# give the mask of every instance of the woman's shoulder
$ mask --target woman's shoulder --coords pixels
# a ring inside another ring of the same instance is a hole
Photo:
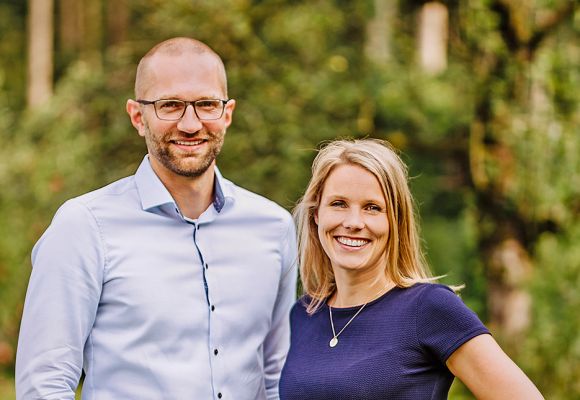
[[[291,310],[290,316],[291,320],[294,324],[307,321],[306,320],[318,319],[321,312],[324,307],[324,304],[315,311],[310,313],[309,314],[308,309],[312,301],[314,301],[313,298],[308,295],[302,295],[294,304]]]
[[[408,288],[409,294],[416,300],[418,307],[425,309],[443,309],[454,308],[463,304],[463,302],[457,293],[451,287],[438,283],[418,283]]]
[[[466,307],[460,297],[448,286],[437,283],[417,283],[413,285],[405,288],[398,287],[394,289],[391,297],[384,301],[385,306],[390,308],[394,307],[402,312],[405,310],[410,315],[436,315],[441,313],[452,312]]]
[[[419,325],[440,324],[444,321],[448,321],[447,325],[466,326],[471,326],[476,325],[480,328],[481,322],[475,313],[466,305],[458,294],[451,288],[445,285],[434,283],[428,283],[424,284],[419,284],[409,288],[409,290],[416,292],[415,312]]]
[[[413,299],[420,302],[421,302],[439,299],[441,298],[458,297],[456,293],[448,286],[437,283],[417,283],[409,287],[399,289],[401,296],[406,298],[406,302]]]
[[[292,308],[292,314],[299,313],[306,313],[306,309],[307,309],[312,300],[312,299],[309,295],[305,294],[301,296],[300,296],[296,302],[294,304]]]
[[[307,294],[302,294],[294,304],[292,310],[293,313],[300,313],[307,314],[310,316],[316,315],[326,308],[326,298],[321,301]],[[312,303],[315,307],[314,311],[307,312]]]
[[[454,293],[453,289],[446,285],[440,283],[432,282],[420,282],[422,283],[417,283],[406,289],[408,289],[423,293],[430,292],[430,293],[435,292],[449,292]]]

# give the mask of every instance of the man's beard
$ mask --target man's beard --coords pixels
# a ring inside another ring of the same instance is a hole
[[[160,138],[152,134],[147,123],[145,127],[147,131],[146,138],[147,145],[150,155],[157,159],[165,168],[180,176],[194,178],[201,176],[207,171],[219,154],[223,145],[225,133],[225,129],[221,132],[207,132],[207,141],[203,144],[208,146],[208,152],[194,158],[196,162],[192,163],[187,162],[188,159],[192,159],[195,157],[181,157],[177,156],[170,150],[171,145],[166,138],[173,135],[167,134]]]

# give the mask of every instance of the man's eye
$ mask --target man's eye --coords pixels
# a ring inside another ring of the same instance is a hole
[[[216,100],[201,100],[196,102],[196,108],[207,109],[214,109],[219,107],[220,102]]]
[[[178,109],[182,108],[184,103],[180,101],[174,101],[171,100],[167,101],[159,102],[159,104],[158,106],[162,109],[169,110],[174,109]]]

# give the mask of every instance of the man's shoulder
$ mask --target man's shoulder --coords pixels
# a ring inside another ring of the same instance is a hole
[[[80,195],[69,200],[69,202],[80,203],[90,207],[97,204],[106,203],[110,201],[112,197],[121,198],[137,190],[133,175],[125,177],[99,188]]]
[[[108,184],[102,187],[69,199],[59,207],[54,217],[55,219],[68,220],[79,219],[82,215],[91,214],[95,217],[99,215],[104,215],[115,214],[119,208],[133,207],[138,204],[138,196],[133,176],[128,176]]]

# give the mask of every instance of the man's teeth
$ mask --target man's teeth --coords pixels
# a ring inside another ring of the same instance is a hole
[[[179,145],[192,146],[198,145],[202,143],[204,141],[202,140],[198,140],[196,141],[175,141],[175,143]]]
[[[355,247],[360,247],[364,245],[369,242],[368,240],[360,239],[353,239],[342,237],[337,237],[337,240],[341,243],[348,246]]]

